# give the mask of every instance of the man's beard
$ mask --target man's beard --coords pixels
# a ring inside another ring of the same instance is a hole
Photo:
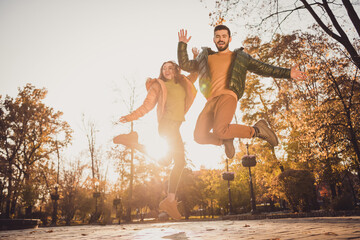
[[[220,47],[219,47],[217,43],[216,46],[219,52],[221,52],[227,49],[229,45],[229,43],[226,43],[224,46]]]

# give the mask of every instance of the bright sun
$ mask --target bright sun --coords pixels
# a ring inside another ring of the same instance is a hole
[[[164,157],[165,157],[168,151],[168,145],[166,140],[157,135],[154,136],[154,135],[149,138],[144,139],[144,144],[147,152],[150,157],[158,161],[159,160]]]

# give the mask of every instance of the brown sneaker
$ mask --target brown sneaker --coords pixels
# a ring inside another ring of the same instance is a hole
[[[127,134],[121,134],[113,138],[113,143],[117,144],[121,144],[130,148],[133,148],[144,154],[150,158],[154,160],[154,158],[147,153],[146,148],[144,145],[138,143],[138,136],[137,132],[134,131]]]
[[[275,133],[269,126],[266,120],[262,119],[261,119],[253,126],[255,130],[255,134],[254,137],[257,137],[265,140],[273,146],[277,146],[279,142],[278,143],[278,139]]]
[[[223,142],[224,148],[225,146],[225,151],[227,158],[233,158],[235,154],[235,149],[233,144],[233,140],[235,139],[224,139]]]
[[[127,134],[121,134],[113,138],[113,143],[117,144],[121,144],[129,147],[133,147],[134,145],[138,144],[138,136],[137,132],[133,131]]]
[[[178,210],[177,207],[177,201],[175,200],[172,202],[170,202],[168,198],[165,198],[164,200],[160,202],[159,206],[160,210],[164,211],[171,217],[176,220],[180,220],[181,219],[181,215]]]

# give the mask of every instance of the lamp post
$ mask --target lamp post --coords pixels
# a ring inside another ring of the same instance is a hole
[[[230,184],[231,183],[229,182],[234,180],[234,174],[233,172],[229,172],[228,161],[228,157],[226,160],[226,173],[225,171],[222,175],[223,179],[228,181],[228,193],[229,201],[228,205],[229,207],[229,211],[228,215],[230,215],[234,214],[233,210],[231,194]]]
[[[135,148],[131,147],[131,156],[130,171],[129,188],[128,202],[128,206],[126,214],[126,220],[127,222],[131,222],[132,218],[131,217],[132,200],[133,190],[134,172],[134,149]],[[133,122],[131,122],[131,132],[133,132]]]
[[[52,220],[51,225],[55,226],[57,223],[57,206],[58,208],[57,202],[59,199],[58,188],[58,184],[55,184],[55,192],[51,194],[51,198],[53,201],[53,207]]]
[[[121,224],[121,217],[122,213],[121,215],[122,212],[121,207],[122,209],[121,202],[121,198],[117,198],[119,197],[115,198],[113,201],[113,205],[115,206],[116,213],[116,217],[120,218],[119,219],[119,224]],[[120,212],[118,212],[118,205],[120,205]]]
[[[256,156],[254,155],[249,155],[248,143],[247,145],[246,143],[247,151],[247,155],[244,155],[242,158],[242,163],[244,167],[248,167],[249,171],[249,181],[251,197],[251,213],[255,213],[256,211],[256,204],[254,192],[253,188],[251,171],[251,167],[254,167],[256,164]]]
[[[53,201],[53,209],[52,220],[51,225],[56,226],[57,222],[57,210],[58,206],[57,202],[59,199],[58,189],[59,185],[59,174],[60,158],[58,142],[57,140],[56,143],[57,161],[57,177],[55,187],[54,185],[55,192],[51,194],[51,198]]]
[[[100,193],[98,189],[99,183],[97,180],[95,183],[95,191],[93,192],[93,196],[95,199],[95,219],[97,219],[98,205],[97,199],[100,197]]]

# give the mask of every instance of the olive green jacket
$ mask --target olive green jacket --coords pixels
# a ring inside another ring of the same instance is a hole
[[[249,71],[265,77],[284,78],[290,78],[291,69],[277,67],[264,63],[253,58],[248,54],[243,51],[243,48],[239,49],[235,49],[234,52],[232,62],[228,74],[229,82],[228,88],[234,92],[237,96],[239,100],[243,95],[245,87],[246,73]],[[199,72],[199,80],[200,90],[207,99],[210,93],[211,79],[208,63],[208,56],[212,54],[217,53],[208,48],[202,48],[202,51],[195,60],[189,60],[187,52],[187,44],[183,42],[178,42],[178,61],[180,68],[188,72]]]

